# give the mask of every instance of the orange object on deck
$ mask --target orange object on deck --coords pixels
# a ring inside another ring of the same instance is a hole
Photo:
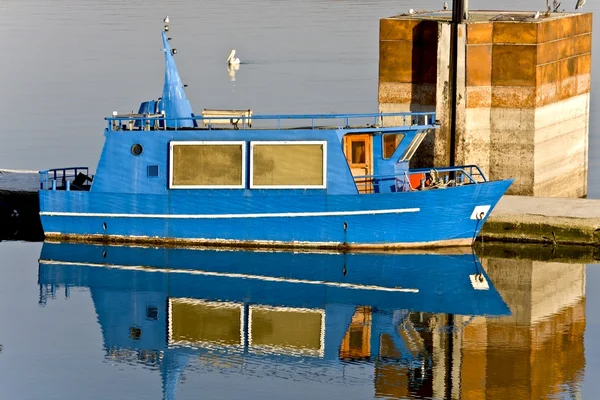
[[[416,189],[420,187],[421,181],[425,179],[425,173],[417,173],[413,174],[410,174],[409,177],[410,184],[412,189]]]

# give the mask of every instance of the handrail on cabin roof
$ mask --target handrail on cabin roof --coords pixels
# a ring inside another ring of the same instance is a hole
[[[115,115],[105,118],[108,123],[108,129],[113,131],[120,121],[128,121],[131,123],[137,121],[141,121],[148,126],[152,123],[163,121],[180,121],[227,120],[236,119],[245,129],[246,121],[259,120],[269,120],[277,122],[277,127],[279,130],[281,121],[300,120],[311,120],[314,129],[316,120],[345,120],[345,127],[350,127],[350,119],[367,118],[373,118],[373,125],[383,127],[384,118],[402,118],[402,122],[386,126],[389,128],[394,126],[401,127],[417,127],[421,129],[435,129],[439,126],[435,118],[436,112],[391,112],[389,113],[365,113],[343,114],[292,114],[256,115],[248,116],[242,115],[233,117],[231,116],[196,116],[172,118],[162,114],[129,114]]]

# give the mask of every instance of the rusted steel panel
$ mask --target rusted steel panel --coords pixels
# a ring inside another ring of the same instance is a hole
[[[553,62],[551,63],[541,65],[536,68],[536,72],[537,76],[536,80],[538,86],[550,83],[556,82],[558,78],[558,62]]]
[[[492,52],[492,86],[535,86],[536,63],[537,50],[536,46],[526,45],[494,45]]]
[[[487,45],[467,45],[466,57],[467,59],[466,64],[467,86],[491,86],[492,62],[492,44]]]
[[[379,82],[398,82],[411,83],[413,80],[413,41],[402,40],[400,41],[380,41],[379,77]]]
[[[405,19],[389,18],[380,20],[380,40],[384,41],[389,40],[406,40],[413,41],[413,30],[420,21],[413,19]]]
[[[493,27],[493,23],[489,22],[487,23],[471,23],[467,25],[467,44],[487,44],[492,43]]]
[[[493,30],[493,44],[536,44],[538,41],[537,37],[538,35],[537,28],[535,23],[527,23],[523,22],[519,23],[511,22],[495,22]]]
[[[578,14],[575,18],[575,34],[592,33],[592,24],[593,18],[592,13],[584,13]]]
[[[553,62],[557,60],[557,47],[558,45],[556,41],[541,43],[537,45],[537,65]]]
[[[578,35],[574,37],[573,51],[573,55],[578,55],[592,52],[591,51],[591,34],[589,33]]]
[[[571,16],[567,16],[557,20],[556,29],[557,40],[558,39],[566,38],[574,36],[575,32],[576,22],[576,18]]]
[[[557,41],[557,59],[562,59],[574,56],[574,37],[567,37],[569,38],[562,39]]]

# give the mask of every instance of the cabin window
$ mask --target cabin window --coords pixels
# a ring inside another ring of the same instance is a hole
[[[326,148],[327,142],[322,141],[272,142],[251,142],[250,155],[251,159],[250,166],[250,188],[269,188],[273,189],[282,188],[293,189],[326,188]]]
[[[211,188],[220,189],[245,188],[245,142],[192,141],[184,142],[170,142],[170,188]]]
[[[400,160],[401,161],[406,161],[410,160],[419,146],[426,135],[428,131],[423,131],[418,133],[417,133],[405,151],[403,155]]]
[[[400,133],[396,133],[394,134],[386,134],[382,135],[383,145],[383,159],[387,159],[391,158],[397,148],[405,136],[404,134]]]

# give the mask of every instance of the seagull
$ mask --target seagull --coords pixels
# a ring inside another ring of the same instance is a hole
[[[230,54],[227,60],[230,66],[239,65],[240,63],[240,59],[235,57],[235,52],[237,52],[233,49],[232,49]]]
[[[443,10],[448,10],[448,4],[449,3],[445,2],[443,4]]]
[[[164,19],[163,21],[165,24],[169,24],[169,16],[167,15]]]
[[[414,9],[410,8],[412,9],[409,9],[408,13],[411,15],[413,15],[415,13]]]
[[[540,15],[540,13],[541,12],[537,11],[533,18],[536,19],[538,19]]]
[[[558,0],[553,0],[553,12],[558,12],[559,8],[561,4]]]
[[[575,7],[576,10],[582,8],[586,1],[587,0],[578,0]]]

